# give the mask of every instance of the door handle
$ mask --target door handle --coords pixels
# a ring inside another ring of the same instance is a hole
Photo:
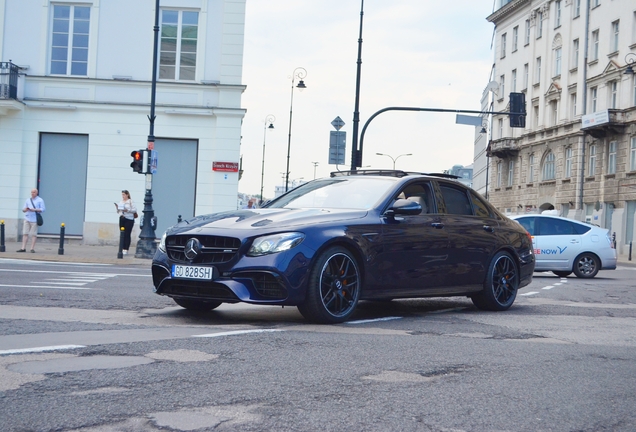
[[[431,226],[437,229],[442,229],[444,226],[444,224],[440,222],[433,222],[435,223],[431,223]]]
[[[484,225],[483,228],[485,231],[490,232],[494,232],[494,228],[492,226]]]

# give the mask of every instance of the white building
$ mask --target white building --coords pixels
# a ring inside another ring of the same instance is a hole
[[[532,212],[554,209],[564,216],[597,224],[616,234],[619,253],[625,253],[630,241],[635,240],[636,186],[636,76],[633,71],[636,67],[636,3],[632,0],[504,0],[488,18],[495,26],[494,68],[492,78],[498,85],[489,87],[483,102],[490,93],[493,111],[500,112],[509,110],[509,92],[521,92],[525,94],[528,115],[525,128],[510,128],[507,116],[494,116],[489,123],[489,164],[487,170],[482,169],[486,155],[481,146],[476,146],[475,159],[476,177],[475,184],[485,189],[483,178],[487,179],[487,198],[499,209],[509,213]]]
[[[76,236],[88,244],[116,243],[119,237],[118,222],[113,203],[120,200],[122,190],[129,190],[140,214],[144,207],[145,177],[131,170],[131,151],[147,148],[149,134],[155,12],[155,0],[54,0],[0,0],[0,155],[0,219],[5,220],[7,239],[16,239],[22,234],[22,207],[33,187],[38,188],[47,208],[40,234],[58,235],[63,222],[67,236]],[[157,236],[181,217],[236,208],[241,123],[246,111],[241,106],[245,0],[161,0],[154,136],[159,165],[152,181],[153,207],[158,220]]]

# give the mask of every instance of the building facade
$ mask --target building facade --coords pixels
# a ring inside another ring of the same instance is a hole
[[[22,230],[22,207],[32,188],[38,188],[47,208],[40,234],[58,236],[63,222],[67,236],[79,238],[87,244],[117,243],[119,236],[118,219],[112,202],[121,200],[121,190],[129,190],[140,214],[144,207],[144,194],[147,187],[152,186],[158,237],[181,217],[236,208],[239,174],[237,169],[240,156],[241,125],[245,112],[241,106],[245,0],[160,0],[157,63],[157,78],[154,129],[157,170],[153,176],[140,175],[131,169],[131,152],[148,147],[156,3],[152,0],[78,0],[0,0],[0,154],[0,218],[5,221],[7,239],[18,238]],[[140,229],[136,223],[133,239]]]
[[[509,111],[509,92],[521,92],[525,94],[527,114],[525,128],[510,128],[507,116],[495,115],[488,121],[489,137],[487,151],[476,151],[475,167],[482,166],[484,157],[487,162],[487,198],[499,209],[510,214],[555,210],[562,216],[585,221],[607,228],[615,235],[619,253],[626,253],[629,243],[635,240],[636,186],[636,28],[636,3],[630,0],[505,0],[487,19],[495,25],[494,67],[488,92],[493,112]]]

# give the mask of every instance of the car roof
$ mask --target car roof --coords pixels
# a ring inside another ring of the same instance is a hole
[[[359,170],[339,171],[331,172],[330,177],[359,176],[387,176],[400,178],[410,176],[425,176],[441,178],[458,179],[461,177],[455,175],[443,173],[430,173],[412,172],[397,170],[390,170],[374,169],[372,170]]]

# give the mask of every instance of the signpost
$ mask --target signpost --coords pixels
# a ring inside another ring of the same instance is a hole
[[[343,120],[338,116],[331,123],[336,130],[334,131],[330,131],[329,154],[329,164],[341,165],[345,163],[346,139],[346,132],[340,130],[345,124]]]

